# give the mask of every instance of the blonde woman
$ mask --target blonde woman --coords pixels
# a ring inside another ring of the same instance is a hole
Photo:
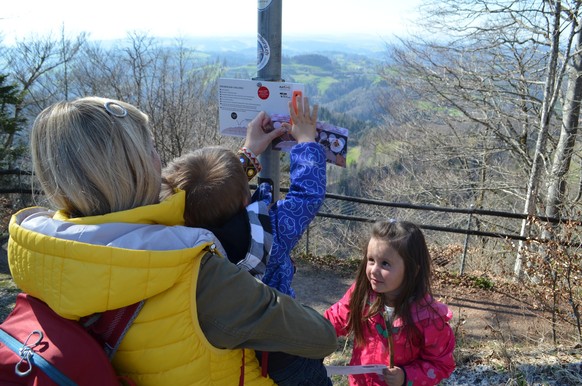
[[[129,305],[144,299],[145,303],[121,344],[112,363],[120,374],[128,376],[140,385],[237,385],[273,385],[272,379],[263,377],[253,350],[280,351],[311,358],[325,357],[336,350],[336,338],[332,325],[315,311],[268,287],[213,252],[214,235],[207,230],[173,225],[183,223],[184,193],[178,193],[159,203],[161,163],[152,141],[147,116],[135,107],[121,101],[95,97],[87,97],[68,102],[59,102],[42,111],[34,122],[31,135],[32,159],[35,173],[54,210],[36,207],[22,210],[13,216],[10,226],[9,262],[14,281],[25,292],[44,301],[61,316],[75,320],[88,315]],[[258,116],[250,125],[260,126],[262,118]]]

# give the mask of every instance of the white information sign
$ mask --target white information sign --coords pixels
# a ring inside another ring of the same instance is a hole
[[[294,90],[304,92],[304,85],[299,83],[277,82],[237,79],[221,78],[219,81],[219,129],[221,134],[230,136],[245,137],[248,123],[252,121],[260,111],[264,111],[270,115],[277,114],[289,114],[289,109],[288,105],[292,98]]]

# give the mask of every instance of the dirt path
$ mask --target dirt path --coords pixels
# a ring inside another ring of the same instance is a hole
[[[334,274],[330,269],[322,269],[301,261],[297,261],[297,271],[293,280],[293,287],[296,293],[296,298],[303,303],[310,306],[318,311],[322,313],[330,306],[342,297],[353,281],[351,278]]]
[[[549,327],[549,325],[543,326],[531,307],[526,303],[493,291],[480,290],[473,288],[444,286],[438,281],[433,289],[435,297],[445,302],[452,309],[454,316],[453,323],[459,327],[468,339],[486,339],[491,333],[500,328],[514,337],[530,335],[533,331]],[[297,264],[298,269],[293,282],[297,299],[321,312],[340,299],[354,280],[346,275],[337,275],[332,269],[317,267],[307,262],[299,260]]]

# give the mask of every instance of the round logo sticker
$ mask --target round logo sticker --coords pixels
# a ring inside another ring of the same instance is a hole
[[[269,96],[270,93],[268,88],[266,86],[262,86],[258,88],[258,97],[263,100],[266,100]]]
[[[270,53],[270,48],[268,43],[266,39],[258,33],[257,56],[257,70],[259,71],[263,69],[268,63],[270,59],[271,54]]]

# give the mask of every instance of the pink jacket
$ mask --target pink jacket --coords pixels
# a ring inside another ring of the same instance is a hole
[[[452,313],[446,305],[435,300],[431,303],[432,307],[423,307],[430,298],[428,294],[424,301],[415,303],[411,309],[414,322],[421,332],[423,339],[422,345],[413,347],[406,347],[406,335],[402,330],[403,320],[397,317],[393,322],[394,360],[394,365],[403,368],[406,373],[406,386],[413,385],[437,385],[441,380],[449,377],[455,368],[453,353],[455,346],[455,339],[454,334],[448,322],[452,317]],[[386,324],[382,315],[377,314],[367,320],[367,326],[364,330],[365,345],[353,348],[350,365],[375,364],[389,364],[389,353],[386,335]],[[339,301],[326,310],[324,315],[334,326],[338,336],[347,336],[346,328],[349,312],[349,302],[355,285],[353,284]],[[350,375],[350,385],[385,385],[378,374],[365,374],[363,375]]]

